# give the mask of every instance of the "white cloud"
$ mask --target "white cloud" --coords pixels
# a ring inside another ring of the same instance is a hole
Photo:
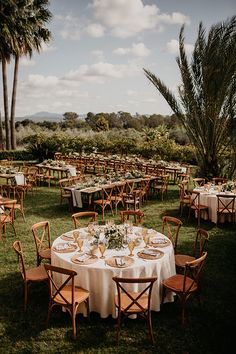
[[[104,32],[105,28],[101,25],[97,23],[92,23],[88,25],[85,30],[89,36],[97,38],[102,37],[104,36]]]
[[[20,57],[20,64],[21,66],[30,67],[35,65],[36,64],[35,61],[26,57],[22,57],[21,59]]]
[[[67,39],[75,41],[77,41],[81,39],[82,27],[81,28],[82,25],[80,20],[79,17],[78,17],[71,15],[57,15],[56,19],[60,21],[63,25],[62,31],[61,29],[59,32],[59,33],[63,39]]]
[[[78,70],[71,71],[66,75],[64,76],[63,80],[80,81],[88,81],[92,82],[103,83],[105,79],[112,78],[120,79],[121,78],[136,75],[139,70],[139,68],[132,63],[132,64],[123,65],[113,64],[106,62],[100,62],[90,65],[81,65]]]
[[[104,52],[101,50],[95,50],[90,53],[100,61],[103,61],[104,59]]]
[[[94,11],[94,16],[98,21],[111,30],[112,35],[123,38],[133,36],[145,30],[156,29],[163,24],[171,24],[190,23],[189,18],[183,14],[175,12],[171,14],[161,14],[159,8],[155,5],[144,5],[142,0],[93,0],[92,8]]]
[[[178,54],[179,52],[179,41],[174,39],[173,39],[169,41],[163,49],[163,51],[172,54]],[[187,54],[191,54],[194,48],[195,47],[191,44],[187,44],[186,42],[185,46],[185,50]]]
[[[124,55],[129,54],[129,53],[139,57],[145,57],[149,56],[150,52],[150,50],[143,44],[145,43],[136,43],[138,44],[133,43],[131,48],[118,48],[113,51],[114,54],[120,55]]]
[[[57,50],[57,48],[51,44],[47,44],[43,42],[41,46],[41,51],[44,52],[51,52]]]

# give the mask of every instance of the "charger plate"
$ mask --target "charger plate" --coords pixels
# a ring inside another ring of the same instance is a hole
[[[114,256],[106,260],[106,264],[112,267],[119,268],[124,268],[128,267],[134,263],[134,259],[128,256]],[[124,262],[124,264],[119,264],[119,259],[121,259],[122,258]]]
[[[74,243],[59,243],[52,248],[55,252],[60,253],[65,253],[74,252],[78,249],[78,245]]]
[[[99,258],[95,255],[94,255],[87,253],[78,253],[80,254],[75,254],[71,259],[72,262],[78,264],[83,265],[87,265],[95,263],[98,259]],[[89,258],[85,258],[86,254],[88,257]],[[81,261],[80,259],[81,257]],[[83,259],[84,257],[84,261]]]
[[[148,248],[150,249],[145,249],[137,253],[138,257],[149,260],[155,260],[163,257],[164,255],[165,254],[161,251],[154,248],[155,249]],[[150,252],[150,254],[147,253]]]
[[[149,245],[152,247],[162,247],[160,248],[168,246],[171,244],[171,241],[166,239],[167,238],[159,237],[153,237],[153,241],[149,242]]]

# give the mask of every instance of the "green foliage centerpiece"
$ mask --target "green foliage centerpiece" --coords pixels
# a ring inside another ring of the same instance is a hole
[[[107,241],[109,250],[110,249],[114,249],[119,250],[123,248],[123,245],[125,234],[124,228],[120,226],[114,225],[108,225],[107,227],[106,225],[104,232],[105,238]]]

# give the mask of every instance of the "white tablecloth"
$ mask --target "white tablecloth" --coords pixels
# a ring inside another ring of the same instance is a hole
[[[220,193],[214,189],[211,189],[207,192],[202,189],[204,188],[197,188],[193,190],[195,190],[200,192],[200,204],[208,206],[208,208],[209,218],[212,222],[217,223],[217,197],[216,195]],[[226,220],[229,221],[230,216],[228,215],[222,215],[220,221],[222,223],[226,221]],[[207,215],[205,214],[203,214],[203,218],[207,219]],[[223,196],[224,194],[222,191],[220,194]],[[233,197],[236,194],[232,193],[231,193]]]
[[[116,316],[116,310],[114,304],[114,297],[116,293],[115,283],[111,278],[115,276],[126,277],[142,277],[157,276],[157,281],[155,282],[152,294],[151,309],[155,311],[159,311],[160,307],[162,287],[161,286],[161,281],[177,273],[176,272],[173,247],[171,243],[164,247],[158,249],[165,253],[162,258],[154,260],[143,260],[137,256],[137,252],[144,248],[143,241],[139,247],[135,247],[134,252],[134,263],[130,266],[126,268],[115,268],[106,264],[104,260],[99,258],[97,262],[89,265],[82,265],[71,262],[71,258],[76,252],[68,253],[59,253],[52,250],[52,265],[74,270],[78,273],[75,279],[75,285],[85,288],[90,291],[90,311],[98,312],[103,319],[111,315],[115,318]],[[119,251],[111,250],[106,250],[105,255],[106,259],[115,255],[129,255],[129,249],[124,249]],[[173,296],[170,292],[164,301],[173,301]],[[59,237],[54,241],[53,246],[64,241]],[[133,227],[133,231],[136,234],[141,231],[141,228]],[[139,291],[142,289],[136,286],[132,291]],[[62,282],[62,278],[55,278],[58,283]],[[157,236],[166,237],[163,235],[154,231]],[[84,309],[82,308],[78,311],[85,313]],[[85,232],[87,229],[81,229],[79,230]],[[100,257],[99,251],[98,256]]]

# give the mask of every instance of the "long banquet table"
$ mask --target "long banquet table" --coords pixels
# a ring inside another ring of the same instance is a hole
[[[117,251],[113,249],[107,249],[105,252],[105,260],[100,258],[100,252],[95,256],[94,263],[89,264],[81,262],[75,260],[79,253],[75,250],[68,252],[60,251],[61,246],[70,244],[74,230],[66,233],[57,238],[53,243],[52,248],[52,257],[51,261],[53,265],[73,270],[77,272],[75,279],[75,285],[85,288],[90,291],[90,311],[98,312],[103,319],[111,315],[116,318],[116,311],[114,303],[114,297],[116,293],[115,283],[111,278],[115,276],[126,277],[140,277],[157,276],[157,280],[154,285],[151,304],[151,309],[155,311],[160,311],[160,306],[162,289],[161,284],[162,280],[168,278],[176,273],[175,268],[174,253],[172,244],[168,238],[155,230],[149,229],[150,240],[158,238],[167,243],[159,247],[155,247],[156,252],[160,254],[160,258],[154,259],[143,259],[138,256],[138,252],[144,251],[144,243],[141,237],[142,227],[132,227],[132,233],[128,236],[138,240],[142,243],[134,249],[134,257],[128,257],[125,267],[114,264],[111,266],[109,262],[114,259],[113,257],[128,256],[130,250],[124,249]],[[81,228],[77,230],[85,238],[84,252],[89,253],[89,242],[86,238],[88,237],[88,228]],[[173,294],[169,293],[164,302],[173,301]],[[130,291],[141,291],[140,285],[138,289],[136,283]],[[56,280],[59,284],[64,280],[60,277],[57,277]],[[79,311],[85,314],[85,309],[82,307]],[[130,259],[132,264],[129,265]],[[153,248],[147,248],[150,250]]]

